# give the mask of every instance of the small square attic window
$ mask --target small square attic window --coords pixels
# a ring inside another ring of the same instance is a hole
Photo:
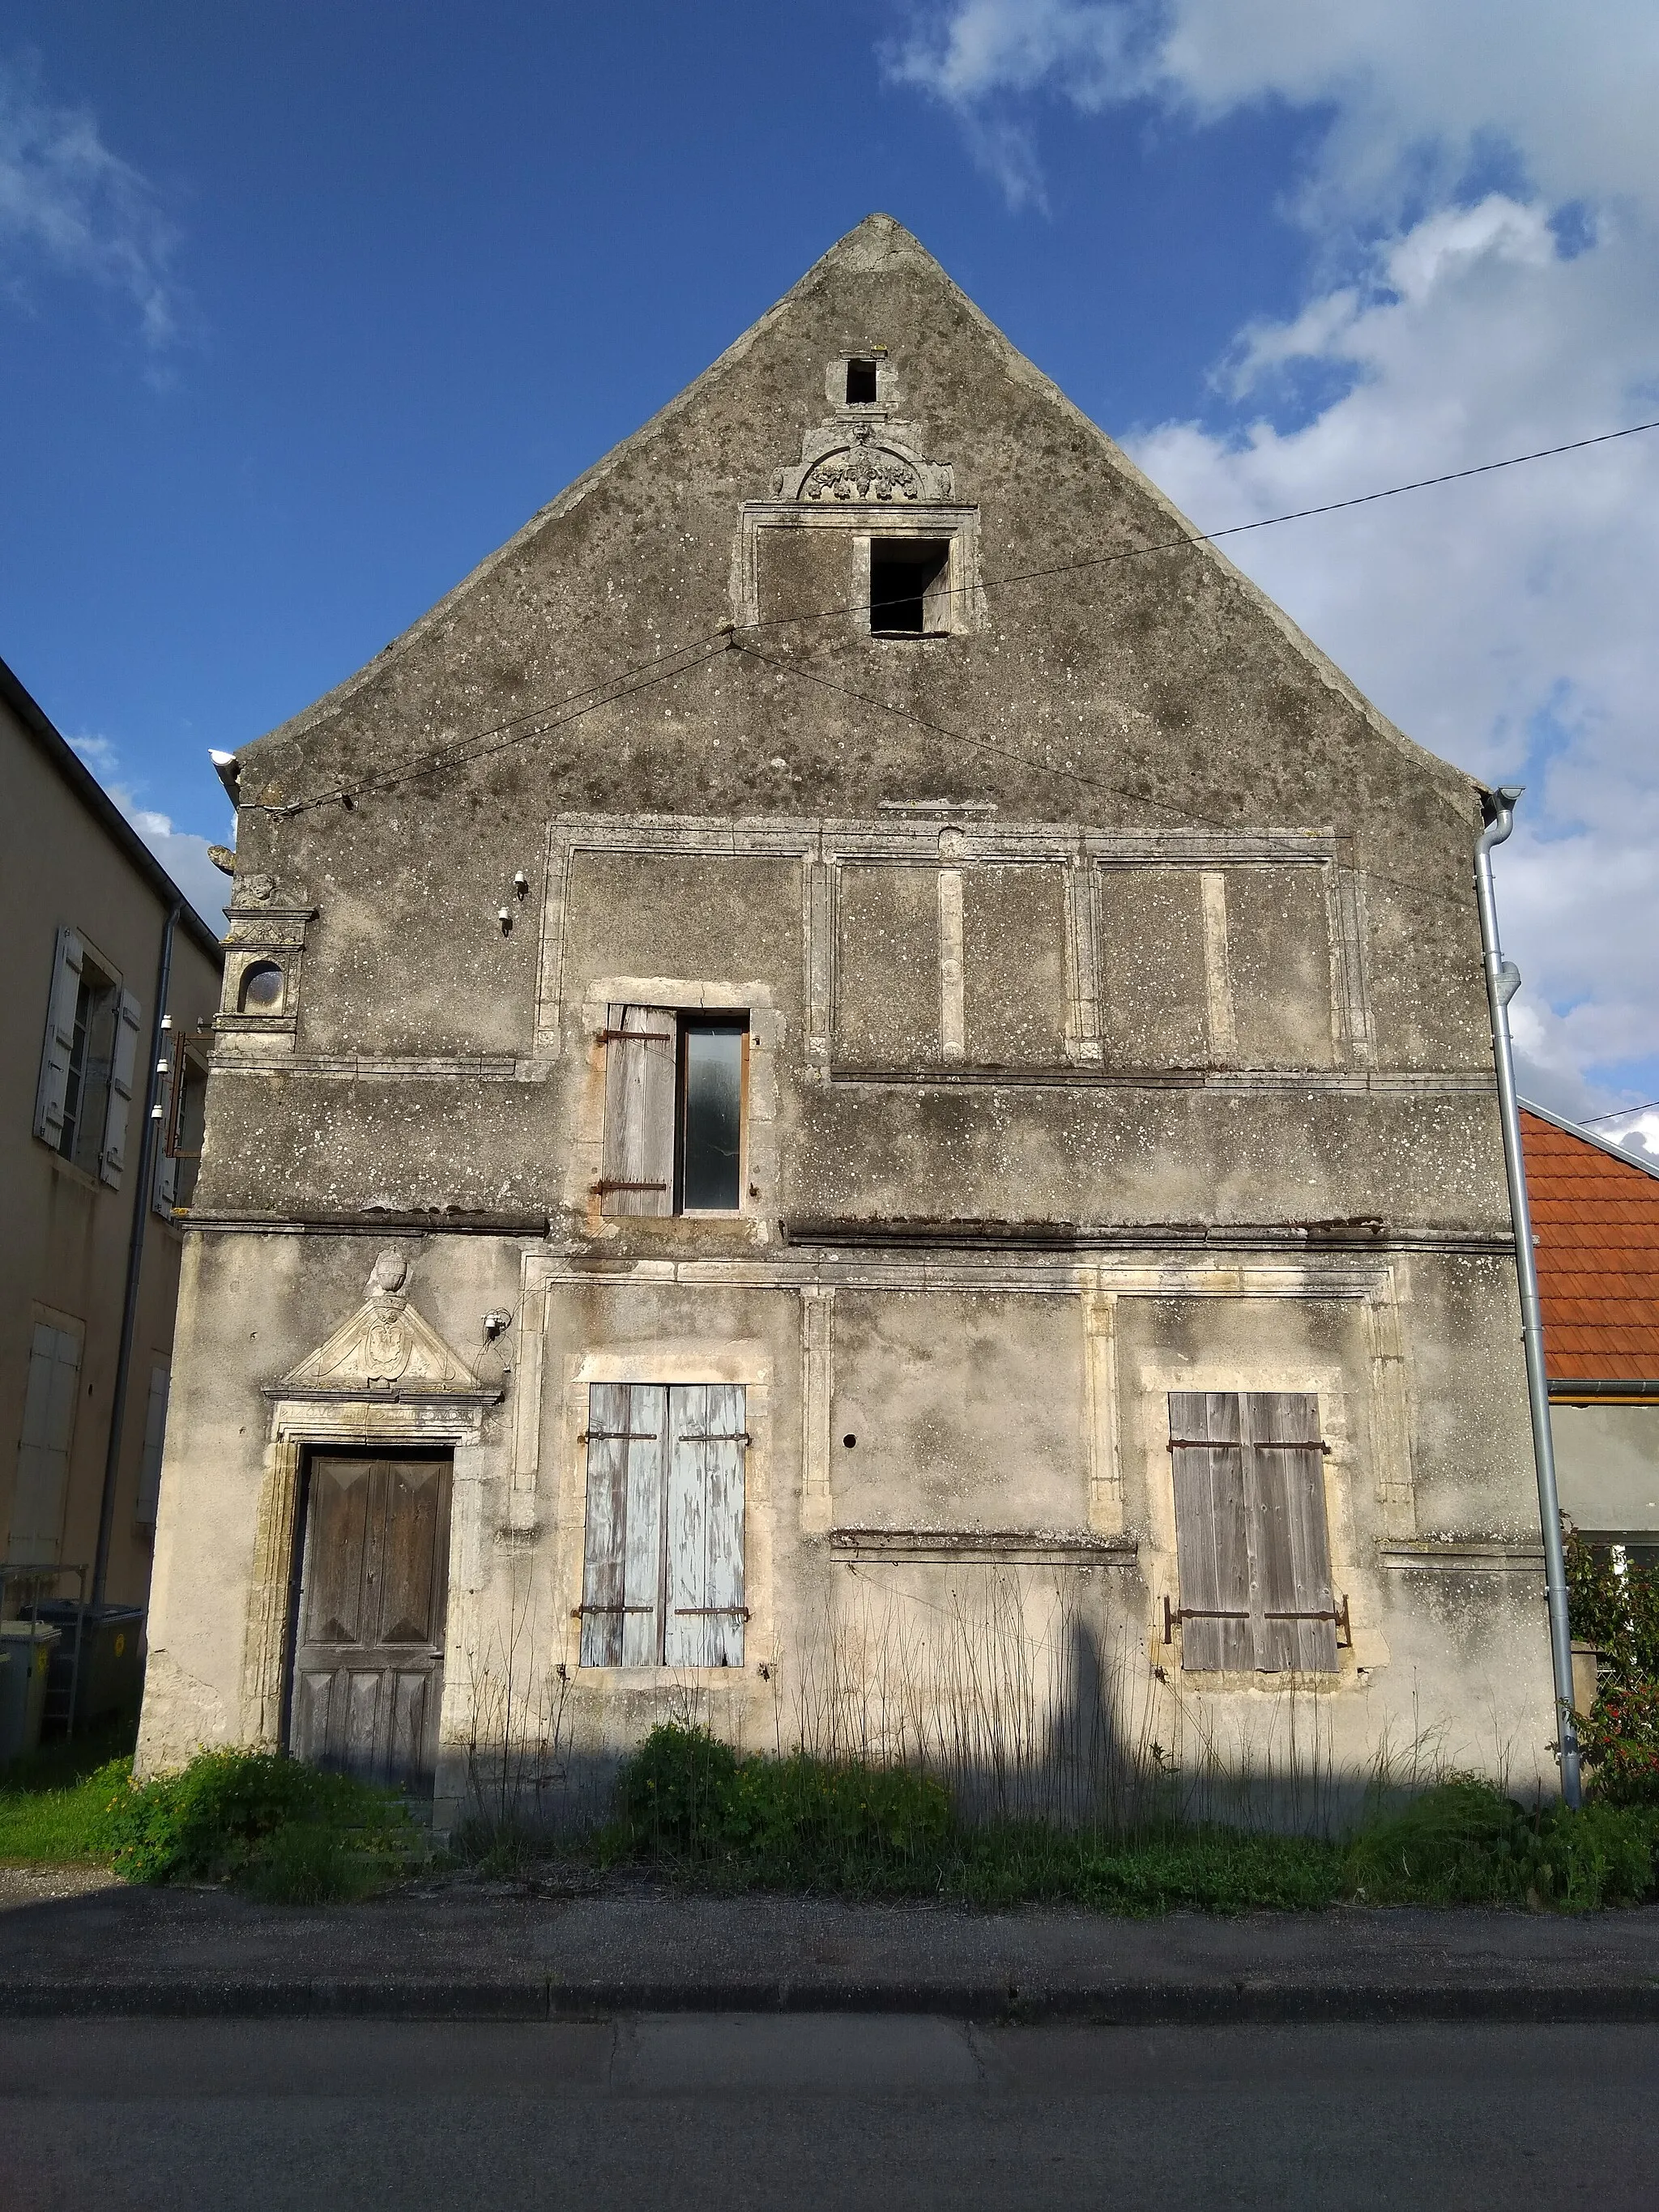
[[[905,537],[890,538],[873,538],[871,542],[870,631],[874,635],[905,636],[947,635],[951,630],[951,541]]]
[[[873,359],[856,359],[847,362],[846,400],[848,404],[873,404],[878,398],[877,365]]]

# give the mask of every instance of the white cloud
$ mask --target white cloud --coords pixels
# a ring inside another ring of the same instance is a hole
[[[1584,191],[1589,153],[1597,192],[1656,203],[1653,90],[1659,69],[1659,15],[1646,0],[1602,0],[1594,9],[1565,8],[1555,0],[945,0],[921,10],[915,29],[885,54],[888,74],[969,116],[1044,93],[1087,112],[1145,98],[1200,122],[1273,100],[1332,111],[1317,183],[1371,214],[1385,198],[1444,184],[1483,143],[1499,138],[1524,155],[1532,184],[1553,202]]]
[[[889,68],[975,124],[1030,133],[1041,94],[1094,112],[1130,98],[1152,99],[1196,127],[1240,106],[1274,98],[1328,115],[1297,216],[1328,273],[1291,319],[1250,323],[1214,369],[1215,411],[1229,428],[1164,422],[1126,441],[1149,472],[1202,527],[1216,527],[1480,463],[1659,415],[1659,11],[1617,0],[1595,11],[1562,9],[1550,0],[1172,0],[1164,7],[1054,0],[963,0],[933,14]],[[1506,941],[1528,979],[1515,1018],[1525,1082],[1541,1103],[1581,1115],[1659,1093],[1659,641],[1650,611],[1659,564],[1659,432],[1551,461],[1227,542],[1226,549],[1412,736],[1486,777],[1528,782],[1514,840],[1498,856]],[[1472,159],[1507,149],[1508,188],[1468,198]],[[1041,188],[1032,150],[1025,198]]]
[[[178,337],[179,302],[170,270],[177,237],[149,181],[104,145],[95,118],[84,110],[53,105],[46,96],[34,65],[0,60],[0,280],[15,301],[27,301],[27,279],[39,268],[88,279],[125,297],[136,311],[144,343],[158,353]]]
[[[215,935],[222,933],[223,913],[230,890],[229,879],[208,859],[209,839],[175,828],[170,817],[140,805],[129,785],[122,778],[119,750],[108,738],[94,734],[70,739],[74,750],[94,772],[108,794]],[[234,824],[227,836],[234,842]]]

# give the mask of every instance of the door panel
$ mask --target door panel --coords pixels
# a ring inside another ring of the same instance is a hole
[[[289,1748],[310,1762],[415,1793],[430,1792],[434,1777],[443,1666],[451,1471],[448,1459],[402,1459],[376,1455],[314,1455],[310,1463],[289,1731]]]

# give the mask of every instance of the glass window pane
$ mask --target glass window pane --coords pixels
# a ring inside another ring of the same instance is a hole
[[[736,1210],[740,1198],[742,1072],[744,1032],[738,1029],[699,1027],[684,1024],[684,1092],[682,1139],[682,1205],[684,1210]]]

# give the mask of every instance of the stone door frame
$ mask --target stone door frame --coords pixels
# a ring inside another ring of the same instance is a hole
[[[256,1529],[247,1612],[239,1741],[264,1749],[281,1749],[293,1631],[293,1604],[298,1566],[299,1510],[305,1455],[309,1449],[350,1448],[381,1450],[446,1449],[453,1454],[447,1616],[453,1615],[459,1592],[465,1587],[466,1547],[476,1542],[481,1527],[483,1415],[499,1397],[498,1392],[398,1394],[364,1390],[279,1399],[274,1403]]]

